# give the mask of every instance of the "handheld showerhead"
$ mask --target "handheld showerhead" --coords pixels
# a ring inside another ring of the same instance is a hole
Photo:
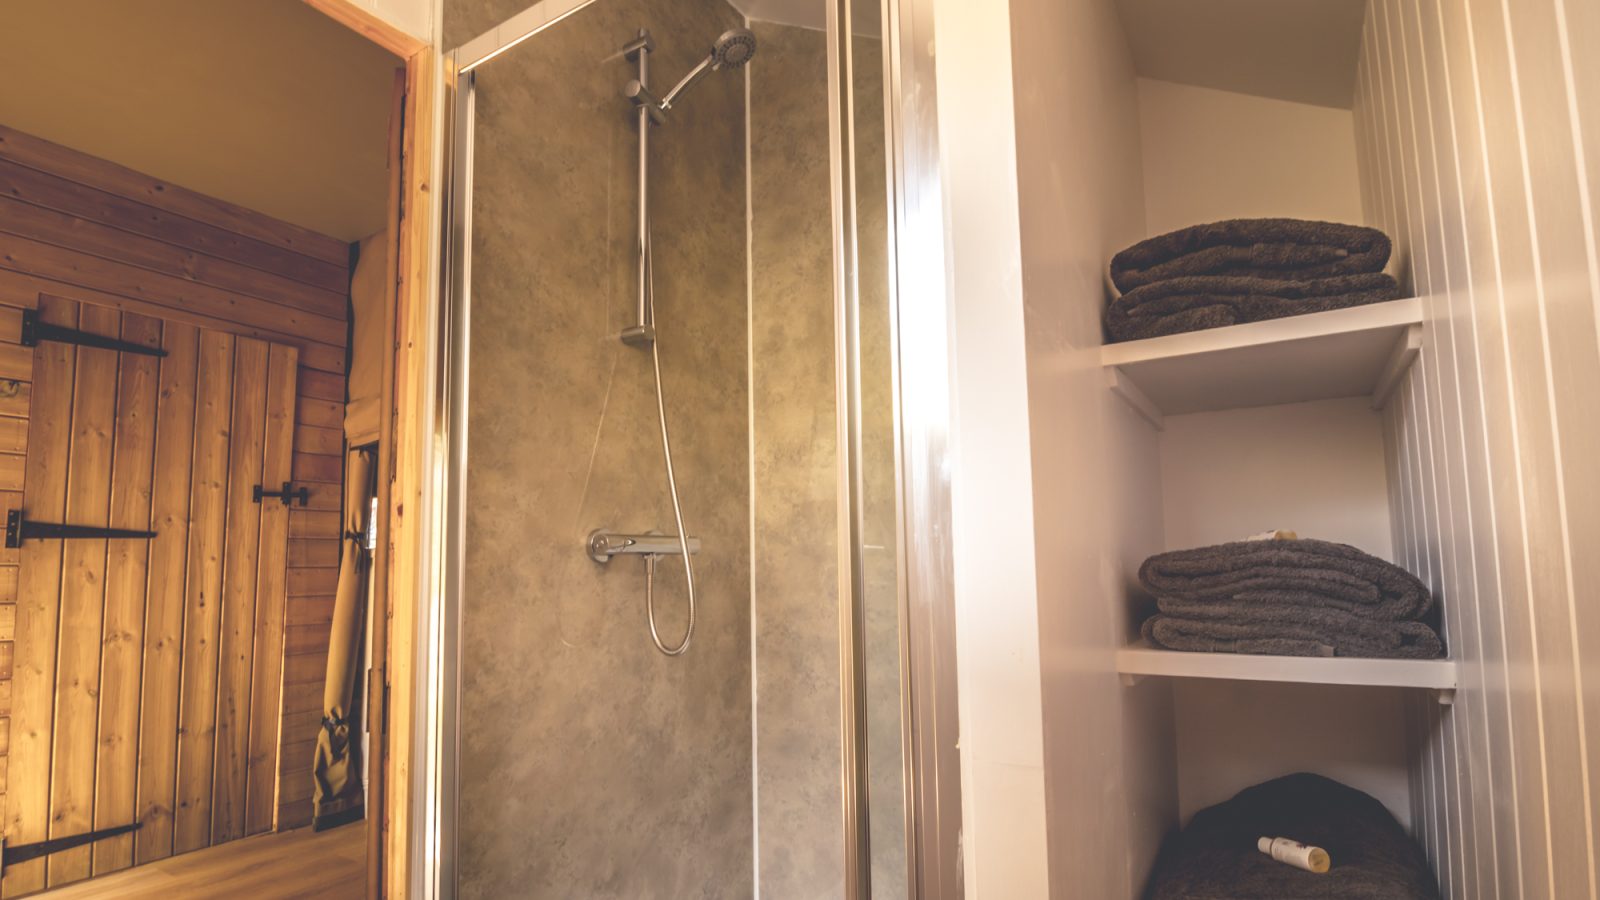
[[[715,68],[738,68],[749,62],[756,52],[756,38],[751,30],[744,28],[736,28],[723,33],[714,44],[711,53]]]
[[[660,100],[659,107],[664,110],[671,108],[672,103],[682,92],[705,76],[710,71],[721,69],[736,69],[746,65],[756,52],[756,37],[749,29],[735,28],[723,33],[713,45],[709,54]]]

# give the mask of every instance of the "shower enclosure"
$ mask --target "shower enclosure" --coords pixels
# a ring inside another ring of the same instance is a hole
[[[917,190],[891,159],[898,82],[917,67],[894,51],[914,25],[892,5],[672,0],[444,0],[444,34],[451,53],[439,510],[441,591],[433,635],[442,661],[428,690],[437,701],[428,754],[427,896],[913,897],[958,814],[924,815],[935,774],[949,775],[954,744],[951,716],[933,716],[941,640],[934,606],[912,602],[940,572],[937,541],[907,546],[907,509],[926,500],[928,433],[901,429],[907,359],[895,271]]]

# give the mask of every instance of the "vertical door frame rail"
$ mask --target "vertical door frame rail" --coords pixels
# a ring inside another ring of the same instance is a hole
[[[960,775],[957,749],[952,512],[949,478],[950,355],[933,59],[932,0],[880,0],[885,39],[884,80],[890,226],[890,298],[896,432],[901,697],[909,877],[914,897],[960,898]],[[464,572],[470,360],[471,230],[475,69],[597,0],[543,0],[442,56],[445,194],[442,205],[439,305],[432,348],[438,362],[427,422],[417,676],[418,712],[414,725],[410,892],[418,900],[449,900],[457,895],[459,621]],[[862,566],[859,301],[855,254],[855,183],[849,41],[852,0],[828,0],[830,142],[840,439],[847,452],[840,454],[842,799],[847,871],[841,874],[847,897],[870,897]]]
[[[437,455],[432,445],[434,405],[414,393],[435,383],[436,348],[432,343],[437,297],[435,214],[436,110],[441,87],[438,55],[433,44],[389,23],[361,0],[303,0],[308,5],[404,61],[405,79],[398,122],[398,147],[391,141],[389,163],[398,168],[391,181],[386,248],[390,282],[385,309],[385,336],[391,348],[383,357],[378,476],[380,531],[373,566],[374,590],[380,601],[374,616],[372,673],[379,682],[368,725],[375,739],[373,756],[367,760],[373,789],[369,804],[367,893],[374,897],[411,897],[423,859],[415,854],[427,810],[418,787],[426,760],[416,737],[418,714],[425,714],[427,675],[435,669],[427,640],[429,587],[435,561],[428,542],[436,539],[428,507]]]
[[[902,719],[910,896],[921,898],[962,898],[964,891],[961,860],[962,807],[957,679],[951,442],[953,412],[951,326],[953,311],[946,280],[945,233],[938,130],[933,0],[881,0],[889,239],[890,320],[895,432],[899,564]]]

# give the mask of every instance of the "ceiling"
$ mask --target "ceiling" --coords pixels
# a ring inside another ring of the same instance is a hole
[[[1348,110],[1351,106],[1366,0],[1117,0],[1139,76]]]
[[[0,123],[171,182],[343,240],[355,240],[383,229],[385,221],[387,135],[394,71],[401,61],[298,0],[136,0],[32,0],[6,4],[6,48],[0,59]]]

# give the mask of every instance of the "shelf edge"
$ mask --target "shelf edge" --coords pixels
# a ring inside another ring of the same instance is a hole
[[[1101,366],[1110,367],[1186,357],[1279,343],[1287,343],[1321,337],[1421,324],[1423,320],[1422,298],[1413,297],[1354,307],[1300,315],[1120,343],[1104,344],[1101,348]]]
[[[1141,643],[1119,649],[1115,656],[1116,671],[1122,676],[1194,678],[1333,685],[1411,688],[1453,692],[1459,683],[1457,663],[1452,659],[1429,660],[1299,657],[1234,654],[1211,654],[1157,649]]]

